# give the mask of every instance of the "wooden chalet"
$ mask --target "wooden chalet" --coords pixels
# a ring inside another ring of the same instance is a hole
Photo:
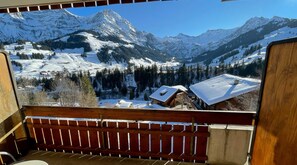
[[[240,106],[240,103],[235,98],[239,96],[259,90],[261,81],[256,79],[248,78],[244,78],[228,74],[223,74],[190,86],[190,90],[194,93],[195,97],[194,102],[198,109],[209,109],[228,110],[227,105],[230,104],[237,106]],[[229,103],[225,102],[228,101]]]
[[[167,107],[173,107],[175,106],[177,101],[176,99],[177,95],[187,95],[187,89],[184,87],[180,85],[174,86],[166,86],[164,85],[162,86],[149,96],[150,99],[152,99],[152,103],[161,105]]]

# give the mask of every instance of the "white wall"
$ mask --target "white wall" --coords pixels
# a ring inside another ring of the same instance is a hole
[[[222,164],[222,165],[226,164],[231,165],[242,165],[246,163],[250,145],[251,136],[253,128],[252,126],[236,126],[216,125],[210,125],[209,128],[210,136],[208,144],[208,149],[207,153],[208,157],[208,163],[211,164]]]

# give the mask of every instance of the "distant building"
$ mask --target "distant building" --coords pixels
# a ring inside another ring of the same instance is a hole
[[[99,107],[104,108],[124,108],[128,109],[129,108],[133,108],[133,102],[122,100],[110,99],[108,100],[104,100],[99,102]]]
[[[174,86],[164,86],[166,85],[162,86],[149,96],[152,100],[153,105],[154,104],[158,104],[167,107],[174,107],[176,104],[176,98],[177,94],[183,93],[187,93],[187,88],[184,88],[186,87],[180,85]]]
[[[226,106],[226,102],[227,100],[231,102],[235,105],[237,104],[235,100],[232,98],[255,91],[259,89],[261,81],[256,79],[248,78],[243,78],[241,77],[228,74],[222,74],[224,75],[217,76],[212,78],[190,86],[190,90],[194,93],[195,97],[195,101],[194,102],[198,109],[227,109]]]
[[[120,108],[132,108],[133,107],[133,103],[131,102],[130,102],[123,100],[119,100],[117,104],[116,103],[115,107]]]

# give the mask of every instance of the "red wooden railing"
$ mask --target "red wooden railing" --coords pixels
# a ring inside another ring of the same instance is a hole
[[[183,111],[161,110],[147,110],[115,109],[83,108],[40,107],[25,106],[23,110],[26,116],[27,125],[29,129],[31,139],[34,140],[38,149],[45,150],[61,151],[78,153],[107,155],[116,156],[150,158],[186,161],[205,162],[207,159],[206,151],[209,134],[207,124],[213,123],[216,124],[230,124],[251,125],[255,113],[251,112],[233,112],[211,111]]]

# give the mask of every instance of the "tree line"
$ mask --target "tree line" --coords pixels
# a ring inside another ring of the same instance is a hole
[[[81,73],[81,71],[78,75],[74,74],[68,75],[61,74],[59,73],[53,78],[48,79],[44,78],[40,79],[32,78],[34,79],[20,78],[17,79],[18,91],[18,95],[22,104],[37,105],[45,105],[52,104],[62,106],[73,106],[78,107],[76,106],[87,107],[97,107],[98,103],[97,104],[97,100],[91,81],[90,76],[86,73]]]
[[[129,93],[129,98],[140,96],[138,95],[146,90],[151,94],[153,89],[157,88],[163,85],[173,86],[174,85],[182,85],[188,87],[193,84],[210,78],[216,76],[227,73],[244,77],[254,77],[258,78],[261,76],[262,70],[264,66],[264,62],[260,59],[258,59],[251,63],[246,65],[244,61],[233,64],[234,65],[221,63],[220,65],[215,67],[211,66],[204,66],[199,64],[195,65],[188,65],[184,64],[179,67],[157,67],[157,65],[147,66],[134,67],[134,69],[128,68],[127,70],[121,71],[118,69],[111,70],[105,69],[101,71],[97,71],[96,76],[92,78],[92,83],[98,97],[104,91],[108,91],[112,94],[121,94],[121,96],[125,96]],[[127,79],[127,75],[132,75],[136,83],[135,90],[131,91],[134,87],[128,86],[129,84]]]
[[[95,76],[91,76],[90,72],[67,73],[69,74],[59,73],[53,78],[32,79],[20,78],[17,79],[18,87],[22,87],[19,91],[23,104],[40,105],[42,103],[53,102],[63,106],[97,106],[96,96],[103,99],[107,96],[113,96],[113,98],[121,98],[126,97],[132,100],[132,99],[140,97],[141,93],[143,94],[143,99],[148,100],[148,96],[153,92],[153,90],[163,85],[183,85],[188,88],[190,85],[221,74],[227,73],[244,77],[260,77],[265,63],[260,59],[259,59],[247,65],[243,62],[232,65],[230,64],[221,64],[217,67],[197,65],[188,65],[184,64],[179,67],[158,67],[155,65],[145,67],[143,66],[131,68],[130,65],[127,70],[111,69],[105,69],[96,72]],[[40,90],[35,91],[29,90],[24,90],[28,86],[39,86]],[[135,81],[135,85],[132,84],[128,81]]]

